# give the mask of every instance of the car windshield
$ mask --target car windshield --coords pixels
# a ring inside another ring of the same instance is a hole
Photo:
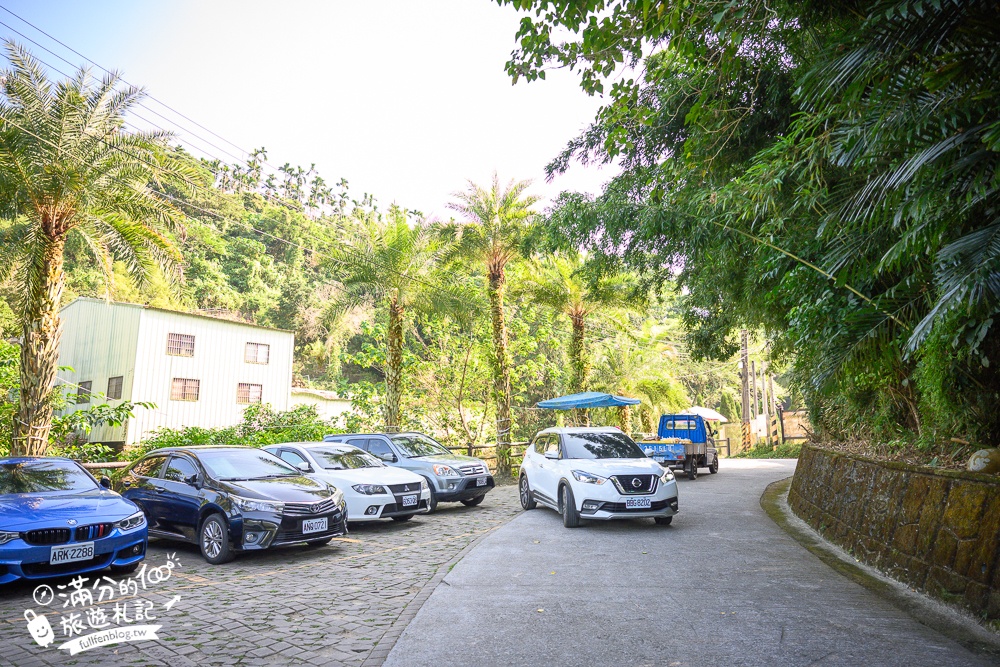
[[[198,457],[210,476],[220,480],[257,479],[272,477],[280,477],[300,475],[300,471],[292,467],[277,457],[265,451],[254,449],[224,449],[198,452]]]
[[[434,440],[422,434],[416,433],[392,435],[391,440],[401,451],[407,457],[412,458],[436,455],[449,455],[452,453],[442,445]]]
[[[617,432],[591,432],[587,433],[572,433],[564,435],[565,453],[565,458],[576,459],[610,459],[614,458],[633,459],[647,458],[645,454],[634,441],[623,433]]]
[[[368,453],[361,450],[347,450],[310,448],[309,451],[318,464],[323,468],[329,470],[339,470],[363,468],[384,467],[382,461]]]
[[[34,493],[54,491],[87,491],[99,488],[92,477],[73,462],[52,460],[35,460],[15,462],[0,462],[0,494]]]

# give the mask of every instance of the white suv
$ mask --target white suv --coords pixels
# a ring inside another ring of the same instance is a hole
[[[611,519],[653,517],[658,524],[669,525],[678,508],[676,483],[672,471],[646,456],[637,444],[617,428],[607,427],[599,428],[549,428],[538,433],[527,450],[520,468],[519,489],[522,507],[526,510],[534,509],[539,502],[561,513],[565,527],[577,527],[582,519],[606,520]]]

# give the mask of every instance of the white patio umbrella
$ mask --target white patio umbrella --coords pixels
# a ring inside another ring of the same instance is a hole
[[[691,414],[701,416],[704,420],[717,421],[724,423],[729,423],[729,418],[715,410],[699,406],[693,406],[693,407],[683,410],[681,414]]]

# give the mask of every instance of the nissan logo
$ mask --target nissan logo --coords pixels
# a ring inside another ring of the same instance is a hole
[[[633,487],[634,488],[638,489],[642,485],[642,481],[639,477],[634,477],[631,483]]]

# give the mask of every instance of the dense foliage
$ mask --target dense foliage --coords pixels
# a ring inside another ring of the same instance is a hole
[[[566,193],[548,219],[550,236],[590,250],[610,270],[633,267],[653,284],[675,279],[687,290],[681,306],[692,350],[701,357],[730,358],[741,327],[764,332],[774,359],[793,363],[792,380],[808,402],[814,422],[833,438],[874,438],[945,451],[970,443],[1000,443],[1000,414],[995,409],[1000,388],[1000,330],[994,325],[1000,301],[1000,171],[1000,48],[1000,4],[987,0],[928,0],[788,2],[574,1],[499,0],[531,13],[522,22],[508,71],[515,80],[544,78],[546,68],[567,66],[579,72],[584,89],[605,94],[607,102],[592,125],[549,165],[550,175],[567,169],[573,161],[619,163],[622,173],[596,198]]]
[[[59,242],[57,286],[44,279],[50,315],[77,296],[93,296],[206,314],[295,332],[293,384],[336,391],[351,398],[357,411],[337,426],[298,412],[274,415],[266,405],[249,408],[243,424],[223,429],[162,431],[139,449],[179,442],[265,444],[283,439],[313,439],[336,428],[371,430],[389,427],[426,430],[452,445],[479,446],[523,440],[564,417],[533,407],[540,400],[588,388],[637,395],[643,404],[631,412],[598,414],[599,421],[652,432],[658,414],[698,404],[730,410],[739,385],[735,362],[694,361],[681,340],[682,324],[673,287],[665,284],[650,292],[637,272],[618,272],[565,243],[564,237],[536,225],[538,215],[527,182],[472,184],[454,196],[455,221],[436,221],[400,207],[381,208],[372,196],[353,197],[344,179],[331,186],[312,168],[269,166],[264,148],[237,164],[195,158],[164,135],[131,138],[125,106],[140,94],[131,88],[117,92],[114,76],[96,88],[117,101],[108,148],[98,139],[95,151],[48,152],[54,174],[95,168],[90,158],[106,149],[120,156],[87,192],[109,183],[109,193],[93,194],[95,203],[132,187],[139,216],[147,199],[162,207],[159,215],[145,216],[146,227],[93,205]],[[84,460],[98,458],[108,452],[74,443],[71,435],[100,423],[115,423],[143,405],[97,403],[87,410],[69,412],[62,389],[45,400],[57,412],[50,445]],[[16,344],[0,349],[0,438],[9,442],[25,385]],[[31,229],[27,203],[14,201],[0,223],[5,252],[18,254],[9,265],[32,277],[33,263],[47,254],[14,242]],[[0,285],[0,324],[7,339],[21,340],[34,315],[23,307],[26,283],[14,276]],[[40,72],[31,80],[38,96],[55,89],[75,103],[90,81],[83,73],[71,84],[52,84]],[[29,130],[7,119],[5,140],[16,148]],[[34,387],[45,378],[29,372]]]

